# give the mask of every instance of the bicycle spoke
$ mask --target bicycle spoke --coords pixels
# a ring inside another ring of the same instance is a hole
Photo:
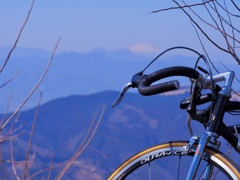
[[[148,170],[149,180],[151,180],[151,175],[150,166],[150,162],[148,162]]]
[[[208,163],[207,165],[203,170],[203,171],[200,175],[198,179],[199,180],[200,180],[200,179],[203,175],[209,165]]]
[[[221,170],[217,170],[217,171],[213,177],[214,177],[214,180],[216,179],[216,177],[220,171]]]
[[[179,157],[178,169],[178,173],[177,178],[179,180],[180,174],[180,170],[181,158],[181,154]]]

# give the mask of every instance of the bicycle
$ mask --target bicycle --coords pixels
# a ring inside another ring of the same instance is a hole
[[[240,102],[230,100],[232,89],[232,85],[235,75],[234,71],[229,71],[213,75],[210,67],[209,62],[205,56],[190,48],[182,47],[174,47],[165,51],[158,56],[143,70],[133,76],[131,82],[126,85],[121,92],[117,100],[113,105],[114,108],[120,103],[127,90],[131,88],[138,88],[139,93],[145,96],[154,95],[165,92],[174,90],[180,87],[178,80],[174,80],[167,82],[155,84],[155,82],[168,77],[175,76],[184,76],[190,78],[191,84],[190,93],[189,97],[180,102],[180,108],[185,109],[191,118],[201,123],[205,128],[205,132],[199,135],[193,135],[189,141],[172,141],[154,146],[142,151],[131,157],[121,165],[109,176],[108,180],[133,179],[153,179],[155,174],[158,179],[184,179],[191,180],[196,178],[201,179],[240,179],[240,167],[228,156],[219,150],[221,144],[219,137],[221,136],[234,148],[236,152],[240,153],[240,133],[239,135],[240,125],[227,126],[223,121],[224,114],[227,112],[237,112],[240,108]],[[158,70],[148,75],[144,75],[144,71],[157,59],[166,52],[179,48],[186,49],[198,54],[198,58],[194,68],[183,66],[174,66]],[[197,65],[202,58],[209,69],[207,70]],[[198,105],[207,104],[203,110],[199,110]],[[211,93],[202,94],[204,89],[209,89]],[[219,82],[224,82],[223,86],[219,86]],[[164,162],[173,163],[170,166]],[[171,172],[166,172],[169,168]],[[146,172],[145,175],[140,173]],[[152,168],[154,166],[159,169]],[[177,167],[177,170],[172,169]],[[165,167],[160,167],[165,165]]]

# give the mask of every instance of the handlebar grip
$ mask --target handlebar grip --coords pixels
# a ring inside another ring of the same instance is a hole
[[[180,87],[179,82],[180,81],[176,80],[172,81],[159,84],[158,85],[146,86],[146,81],[142,80],[141,80],[139,84],[138,91],[139,89],[140,94],[147,96],[151,95],[155,95],[156,94],[170,91],[178,89]]]
[[[148,95],[152,95],[169,91],[177,89],[180,87],[179,82],[176,80],[151,86],[152,83],[164,78],[172,76],[183,76],[196,79],[199,77],[199,72],[194,69],[187,67],[179,66],[175,66],[177,67],[171,67],[159,70],[151,74],[147,75],[145,75],[140,79],[138,87],[140,94],[148,96]]]

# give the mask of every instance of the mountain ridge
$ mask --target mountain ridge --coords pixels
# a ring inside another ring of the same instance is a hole
[[[55,55],[51,66],[45,78],[39,88],[39,89],[43,94],[42,103],[60,97],[65,97],[72,94],[89,94],[110,89],[113,90],[119,90],[128,82],[129,82],[133,74],[138,72],[144,68],[149,62],[150,57],[146,57],[133,53],[130,51],[125,49],[111,52],[100,50],[82,53],[70,52],[62,52]],[[47,65],[50,54],[51,53],[36,49],[31,52],[31,49],[24,49],[19,48],[18,51],[14,52],[6,67],[2,73],[1,76],[0,84],[4,84],[11,76],[17,72],[19,72],[17,76],[9,83],[1,89],[0,98],[0,112],[4,112],[10,97],[12,99],[10,103],[11,110],[14,110],[23,100],[35,85],[42,74]],[[26,109],[36,106],[39,96],[37,91],[24,107]],[[156,62],[152,69],[149,69],[149,72],[158,68],[165,64],[163,63],[157,62]],[[166,61],[170,66],[174,61],[172,56],[171,61],[167,60]],[[185,79],[183,81],[184,86],[188,83]],[[4,61],[4,57],[0,57],[0,62]],[[176,56],[175,59],[181,59],[180,56]],[[190,60],[192,58],[188,58],[187,65]],[[25,54],[28,50],[29,50],[29,54]]]
[[[88,129],[91,125],[91,121],[94,117],[96,112],[99,114],[105,104],[106,108],[102,121],[89,147],[81,156],[78,161],[85,164],[88,167],[94,167],[95,171],[93,173],[102,179],[106,179],[110,172],[131,155],[142,149],[159,142],[159,133],[158,128],[165,126],[171,131],[171,125],[166,125],[167,121],[163,122],[158,121],[159,114],[161,111],[161,117],[165,117],[168,113],[166,110],[172,106],[173,100],[179,99],[177,96],[183,97],[183,95],[167,96],[143,97],[136,93],[127,93],[121,104],[116,108],[112,108],[111,105],[120,93],[116,91],[106,91],[87,95],[73,95],[52,100],[41,105],[38,110],[38,114],[33,141],[33,147],[36,146],[35,150],[30,151],[35,153],[37,163],[36,168],[45,167],[49,164],[51,153],[54,165],[64,162],[71,157],[76,150],[86,134]],[[21,112],[18,118],[18,125],[24,124],[24,128],[25,134],[20,137],[20,141],[16,140],[14,144],[16,162],[22,160],[27,143],[35,113],[36,107],[22,112]],[[166,99],[169,99],[169,105],[158,108]],[[76,171],[75,164],[69,173]],[[52,172],[54,176],[61,168]],[[9,154],[5,153],[4,157],[7,158]],[[167,132],[163,127],[162,133]],[[178,119],[173,118],[172,123]],[[42,177],[46,176],[43,172]],[[71,177],[68,173],[67,177]],[[1,118],[5,115],[1,115]],[[134,136],[132,133],[134,130]]]
[[[35,145],[35,150],[30,150],[35,153],[37,163],[36,167],[41,168],[48,166],[52,157],[53,165],[57,166],[70,158],[80,145],[86,134],[96,113],[98,113],[97,119],[104,105],[106,108],[102,120],[99,126],[96,134],[88,147],[69,171],[66,175],[66,179],[71,179],[71,174],[75,174],[81,167],[80,171],[84,169],[89,173],[93,167],[92,174],[100,179],[105,179],[115,168],[132,155],[150,146],[171,140],[189,140],[190,137],[186,123],[186,112],[179,109],[179,102],[190,95],[188,91],[180,94],[160,95],[146,97],[142,96],[137,93],[127,93],[119,106],[115,108],[110,107],[113,101],[114,103],[120,92],[110,90],[88,95],[74,95],[55,99],[41,105],[38,110],[38,116],[33,141],[33,148]],[[36,108],[20,112],[18,119],[18,125],[24,124],[24,128],[25,134],[20,137],[21,141],[16,140],[14,144],[15,149],[16,160],[22,160],[30,132]],[[194,133],[201,132],[204,127],[197,122],[192,122]],[[60,171],[62,166],[53,170],[52,174],[55,175]],[[231,122],[237,121],[237,117],[231,117]],[[79,172],[78,176],[86,177],[85,175]],[[43,173],[41,176],[43,179],[47,175]],[[6,152],[5,158],[10,155]],[[31,171],[33,173],[34,167]]]

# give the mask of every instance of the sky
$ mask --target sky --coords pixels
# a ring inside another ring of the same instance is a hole
[[[119,0],[115,1],[111,0],[104,0],[100,1],[94,0],[50,0],[35,0],[34,6],[31,15],[20,40],[18,46],[23,47],[40,48],[51,52],[59,37],[61,37],[61,41],[57,52],[67,51],[84,52],[91,51],[98,48],[103,48],[109,51],[121,49],[128,49],[134,52],[153,53],[158,53],[172,46],[188,46],[200,51],[202,48],[195,31],[187,16],[180,10],[165,11],[160,13],[150,14],[152,11],[164,8],[176,6],[171,0],[129,0],[125,1]],[[0,46],[12,46],[25,19],[31,4],[33,0],[18,1],[20,0],[9,0],[7,1],[0,1]],[[211,46],[206,45],[206,48],[211,49],[211,53],[218,55],[219,51]]]
[[[82,0],[35,0],[34,6],[30,17],[22,36],[18,46],[25,47],[40,48],[46,50],[51,51],[57,41],[58,37],[61,37],[61,42],[59,46],[59,51],[69,51],[84,52],[99,48],[103,48],[110,51],[114,50],[127,48],[135,52],[141,51],[146,52],[158,52],[172,46],[180,45],[191,46],[198,43],[193,43],[191,36],[197,41],[195,33],[188,18],[184,14],[179,11],[164,12],[155,14],[149,14],[151,11],[172,6],[175,6],[171,1],[147,0],[136,1],[138,0],[119,1],[106,0],[98,1],[90,0],[86,1]],[[20,28],[24,21],[30,7],[32,0],[21,1],[17,0],[9,0],[7,1],[0,1],[0,46],[11,46],[15,40]]]

